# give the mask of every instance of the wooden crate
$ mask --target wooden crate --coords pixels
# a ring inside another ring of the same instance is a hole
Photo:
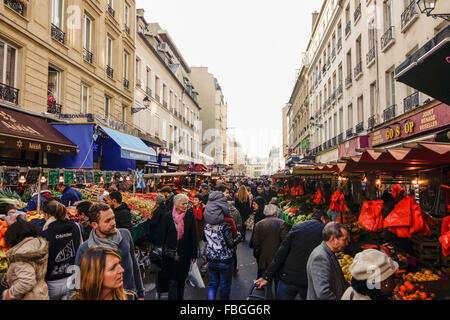
[[[435,254],[439,254],[441,250],[441,245],[439,241],[432,241],[418,240],[413,238],[412,241],[414,250],[419,254],[420,253]]]
[[[436,266],[440,265],[441,261],[441,257],[438,255],[422,254],[418,253],[420,254],[416,254],[418,259],[420,262],[421,263],[426,266]]]

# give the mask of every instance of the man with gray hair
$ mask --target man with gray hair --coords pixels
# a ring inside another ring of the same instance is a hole
[[[330,222],[323,230],[323,241],[319,246],[314,249],[309,257],[307,264],[307,271],[308,283],[307,300],[340,300],[348,285],[337,259],[335,253],[343,251],[348,244],[348,232],[346,226],[335,222]]]
[[[257,278],[261,277],[265,270],[270,264],[275,254],[281,243],[290,231],[291,226],[277,217],[277,206],[270,204],[264,207],[264,215],[267,217],[257,223],[254,228],[253,245],[255,257],[258,257],[258,273]]]

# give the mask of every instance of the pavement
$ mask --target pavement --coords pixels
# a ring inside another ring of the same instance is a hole
[[[239,271],[236,276],[233,276],[232,282],[230,300],[246,300],[253,282],[256,278],[257,274],[257,267],[255,258],[253,256],[253,249],[249,248],[248,243],[251,237],[251,231],[248,230],[246,237],[247,241],[240,243],[237,248],[237,255]],[[207,290],[209,275],[206,273],[203,278],[206,288],[201,289],[192,287],[190,283],[187,283],[185,289],[184,300],[206,300],[207,294]],[[144,282],[144,286],[146,290],[145,300],[158,300],[155,285],[155,280],[156,272],[148,272],[145,277]],[[167,294],[163,294],[159,299],[163,300],[167,300]]]

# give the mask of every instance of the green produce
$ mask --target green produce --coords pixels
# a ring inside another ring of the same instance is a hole
[[[31,200],[32,196],[31,192],[27,191],[25,192],[24,193],[21,198],[21,201],[25,203],[29,202]]]

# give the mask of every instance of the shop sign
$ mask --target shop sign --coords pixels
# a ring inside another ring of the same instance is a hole
[[[429,131],[438,129],[449,124],[450,122],[450,109],[448,105],[444,104],[439,105],[419,113],[401,121],[374,132],[369,135],[369,144],[371,147],[383,144],[412,136]]]
[[[159,157],[158,162],[162,164],[162,163],[166,162],[164,163],[167,163],[171,162],[171,156],[160,154]]]
[[[16,186],[18,185],[19,177],[19,169],[17,168],[5,168],[3,172],[3,186]]]
[[[64,184],[69,185],[70,185],[74,184],[74,171],[64,171]]]
[[[93,122],[94,118],[94,115],[90,113],[88,114],[59,114],[59,119],[86,119],[88,123],[89,122]]]

